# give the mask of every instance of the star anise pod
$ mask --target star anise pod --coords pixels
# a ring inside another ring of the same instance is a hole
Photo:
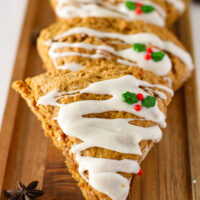
[[[19,185],[18,189],[12,189],[6,190],[4,191],[5,197],[9,200],[32,200],[43,195],[43,191],[39,190],[36,190],[37,184],[38,186],[38,181],[34,181],[32,182],[26,187],[20,182],[19,181]]]

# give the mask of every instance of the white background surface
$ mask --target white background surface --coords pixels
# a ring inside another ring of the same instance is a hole
[[[8,91],[10,84],[10,80],[12,75],[12,71],[14,63],[19,40],[24,17],[28,0],[0,0],[0,11],[1,9],[0,16],[0,127],[1,125],[2,119],[4,112],[7,96]],[[191,16],[193,35],[194,47],[196,60],[196,65],[198,77],[199,93],[200,95],[200,53],[199,55],[200,49],[200,4],[191,4],[191,10],[192,16]]]
[[[0,128],[1,126],[2,118],[4,113],[4,109],[6,104],[8,90],[10,85],[10,80],[12,75],[12,71],[15,60],[16,50],[17,52],[18,42],[20,37],[21,29],[23,24],[23,20],[25,13],[26,7],[28,0],[0,0]]]

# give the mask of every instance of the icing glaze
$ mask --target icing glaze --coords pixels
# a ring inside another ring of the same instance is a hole
[[[121,160],[116,160],[100,158],[87,157],[81,155],[81,151],[85,150],[92,147],[99,147],[104,148],[122,153],[143,155],[139,146],[140,141],[145,140],[151,140],[155,142],[159,142],[162,136],[162,133],[159,126],[145,127],[136,126],[129,123],[135,119],[127,119],[123,118],[115,119],[91,118],[87,118],[86,115],[92,113],[100,113],[112,111],[124,111],[141,117],[141,120],[148,120],[159,123],[161,127],[165,127],[165,115],[158,107],[157,103],[153,108],[144,108],[139,112],[135,111],[132,106],[124,102],[123,103],[121,94],[126,91],[141,93],[145,96],[150,95],[139,87],[144,87],[161,89],[172,94],[172,90],[167,87],[160,85],[154,85],[138,79],[130,75],[127,75],[120,78],[101,81],[90,84],[89,86],[83,89],[60,93],[55,89],[45,95],[38,100],[37,105],[45,105],[59,106],[60,108],[58,112],[57,121],[60,127],[63,131],[67,135],[81,139],[83,142],[79,144],[75,144],[72,148],[70,152],[75,154],[76,161],[80,164],[78,169],[81,176],[95,189],[106,194],[114,200],[126,200],[130,186],[130,181],[116,172],[134,173],[138,173],[140,169],[138,161],[125,159]],[[106,94],[111,96],[111,98],[106,100],[84,100],[67,104],[60,104],[56,101],[64,96],[62,95],[70,96],[85,93],[90,94]],[[85,178],[84,171],[88,171],[89,178]],[[159,94],[163,93],[160,97],[165,93],[159,90]]]
[[[82,18],[90,16],[95,17],[115,17],[122,18],[129,21],[132,20],[140,20],[162,26],[166,25],[165,24],[165,20],[166,14],[162,8],[156,4],[150,1],[145,0],[141,1],[143,4],[152,6],[156,9],[153,12],[149,13],[142,13],[139,15],[135,14],[135,12],[126,8],[125,4],[125,0],[124,2],[113,5],[109,3],[104,1],[92,0],[59,0],[57,5],[56,7],[56,11],[57,15],[61,18],[67,18],[80,17]],[[137,2],[137,0],[128,0],[132,2]]]
[[[69,69],[72,71],[78,70],[82,68],[82,67],[77,66],[79,67],[73,66],[76,64],[75,63],[62,66],[58,66],[56,59],[60,57],[71,56],[79,56],[91,58],[95,59],[100,58],[107,58],[107,56],[103,54],[99,54],[99,50],[102,50],[123,58],[134,62],[129,62],[125,60],[121,59],[118,59],[119,63],[131,66],[137,65],[142,67],[143,69],[148,70],[155,73],[160,76],[166,75],[171,69],[172,68],[172,64],[170,59],[169,59],[168,55],[165,55],[164,59],[160,62],[155,62],[152,60],[145,60],[144,58],[146,53],[145,52],[139,53],[133,50],[133,48],[130,48],[118,51],[111,47],[106,45],[95,45],[84,43],[77,43],[57,42],[53,42],[51,46],[49,52],[49,56],[53,59],[55,67],[59,69]],[[64,52],[60,53],[55,51],[60,48],[65,48],[63,47],[84,48],[82,49],[92,50],[96,49],[96,54],[89,54],[73,52]],[[72,68],[74,67],[75,69]]]
[[[124,65],[129,66],[137,66],[137,65],[133,63],[126,60],[121,59],[117,59],[117,62]]]
[[[172,4],[175,8],[181,12],[183,12],[185,8],[185,5],[183,1],[181,0],[165,0],[168,2]]]
[[[53,60],[55,66],[59,67],[56,61],[57,57],[72,56],[77,56],[88,57],[94,59],[103,58],[108,59],[108,56],[98,53],[99,50],[104,50],[104,51],[115,55],[121,57],[116,61],[124,65],[132,66],[137,65],[142,68],[153,72],[160,76],[163,76],[168,74],[172,67],[172,63],[168,55],[165,55],[163,60],[158,62],[154,62],[153,60],[148,60],[148,61],[144,59],[144,53],[139,53],[130,48],[125,49],[116,51],[113,47],[106,45],[95,45],[84,43],[71,43],[46,41],[45,43],[50,46],[49,55]],[[140,43],[146,44],[146,45],[150,44],[170,53],[173,54],[179,58],[185,63],[190,71],[193,67],[192,59],[189,54],[184,50],[170,41],[164,41],[154,34],[150,33],[127,34],[123,34],[108,32],[102,32],[92,29],[84,27],[79,27],[77,28],[73,28],[55,37],[54,40],[57,40],[71,35],[78,34],[85,34],[91,36],[95,36],[101,38],[105,38],[118,39],[129,44]],[[80,48],[91,50],[96,50],[96,54],[89,54],[74,52],[64,52],[60,53],[55,50],[65,47]]]
[[[58,67],[56,62],[54,62],[55,66],[59,69],[66,70],[64,69],[69,69],[70,71],[75,72],[81,70],[84,66],[81,65],[77,63],[73,62],[69,63],[65,65],[59,66]]]
[[[158,75],[159,76],[163,76],[169,73],[172,67],[172,64],[170,58],[169,59],[168,55],[165,55],[163,60],[159,62],[155,62],[152,60],[146,60],[144,59],[146,54],[146,52],[141,52],[139,53],[135,51],[131,48],[123,50],[122,50],[118,52],[118,55],[122,57],[136,62],[139,67],[140,65],[143,69],[148,70]],[[153,49],[155,53],[157,51],[154,47]]]
[[[172,85],[172,80],[168,77],[163,77],[164,80],[167,81],[169,86],[172,87],[173,83]]]

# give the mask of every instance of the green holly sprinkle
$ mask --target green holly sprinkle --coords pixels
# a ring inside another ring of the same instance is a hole
[[[156,97],[148,96],[144,99],[143,98],[142,105],[143,107],[150,108],[155,106],[156,104]]]
[[[150,13],[154,11],[154,7],[150,5],[143,5],[142,4],[141,9],[144,13]]]
[[[128,1],[125,2],[127,8],[130,10],[135,10],[136,8],[136,3]]]
[[[151,55],[152,60],[154,60],[156,62],[160,61],[164,58],[165,54],[166,53],[160,52],[153,52]]]
[[[136,94],[134,93],[128,92],[127,90],[127,92],[122,94],[122,97],[123,101],[131,105],[132,104],[137,103],[139,101]]]
[[[133,44],[133,49],[137,52],[145,52],[146,50],[146,46],[140,43],[137,43]]]

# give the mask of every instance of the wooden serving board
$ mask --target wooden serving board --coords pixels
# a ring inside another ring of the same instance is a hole
[[[186,200],[191,199],[196,200],[200,200],[200,158],[199,154],[200,148],[200,140],[198,108],[196,80],[196,76],[194,71],[192,78],[175,95],[173,101],[169,107],[167,119],[168,126],[164,133],[162,141],[152,149],[142,165],[144,172],[144,176],[138,176],[133,184],[128,200]],[[75,181],[73,180],[65,167],[63,156],[44,135],[41,126],[41,124],[31,112],[23,100],[10,88],[0,136],[0,199],[4,200],[3,193],[3,189],[15,188],[19,180],[26,184],[34,180],[38,180],[40,184],[39,186],[45,193],[41,200],[79,200],[83,199]],[[12,81],[22,79],[29,76],[33,76],[43,72],[41,61],[37,53],[35,44],[35,40],[40,30],[52,23],[55,19],[53,12],[50,7],[48,0],[29,0],[25,20],[13,73]],[[189,18],[188,10],[174,27],[174,30],[190,52],[192,53],[192,45]]]

